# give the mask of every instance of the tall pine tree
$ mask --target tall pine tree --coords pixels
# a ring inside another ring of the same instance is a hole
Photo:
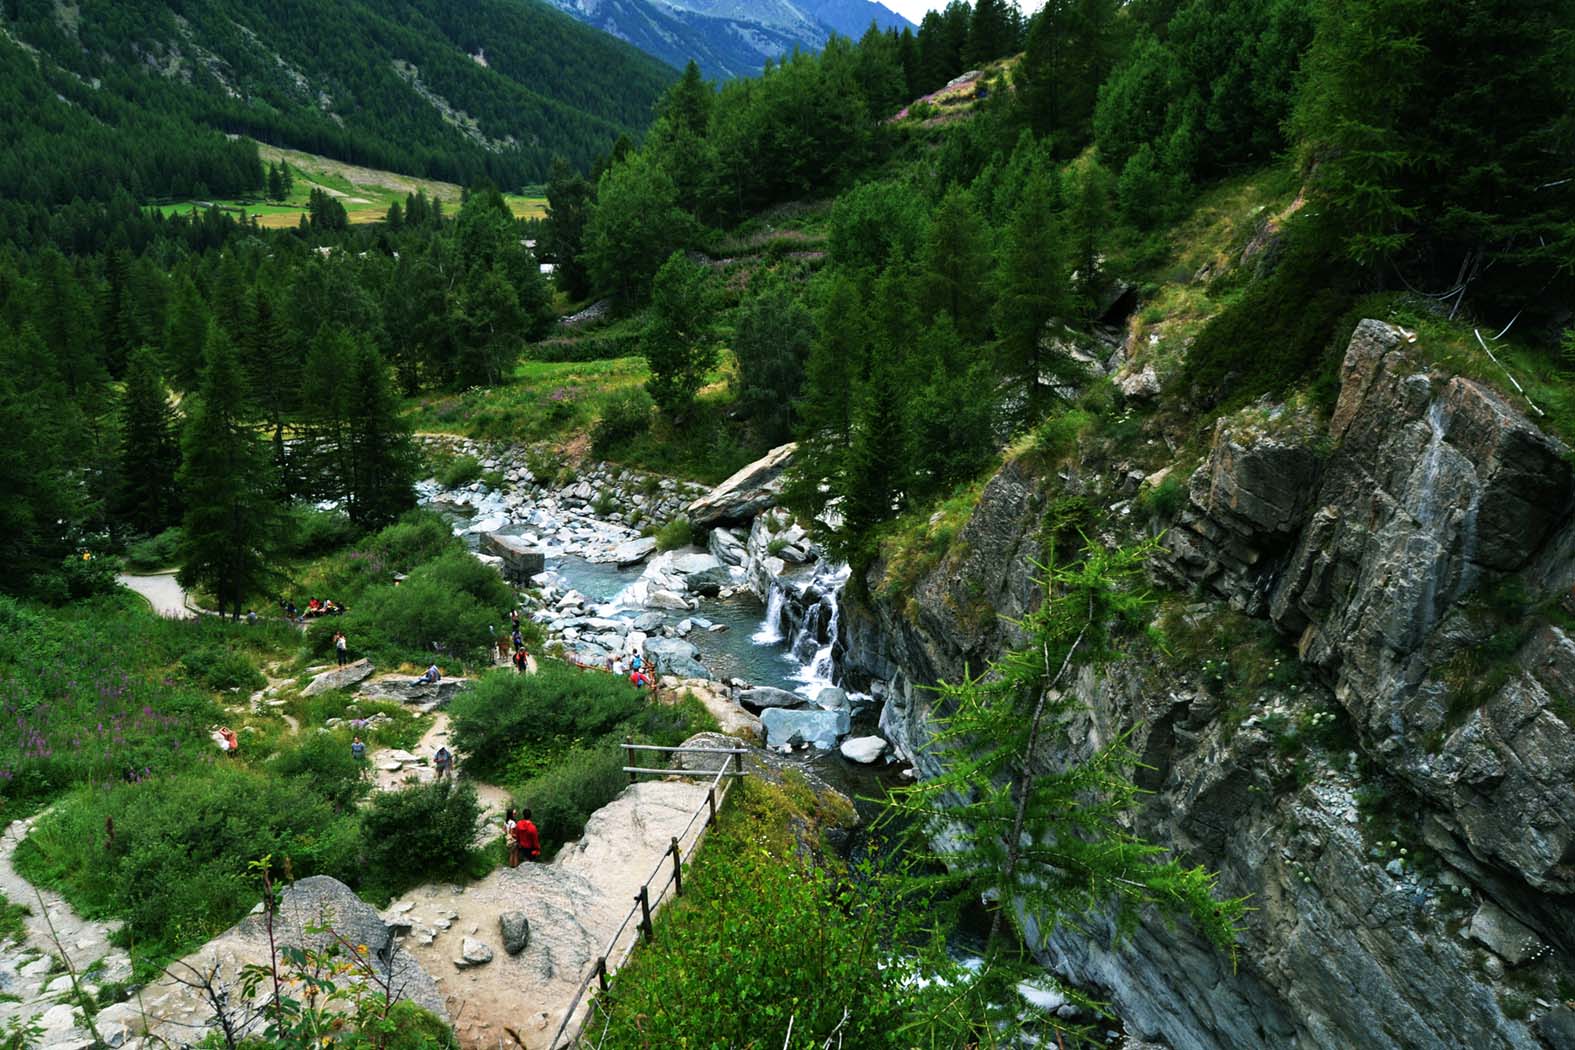
[[[181,460],[175,429],[175,415],[153,351],[143,348],[132,351],[128,358],[124,392],[121,399],[118,489],[114,507],[115,516],[135,531],[153,534],[175,523],[179,510],[175,481]]]
[[[184,587],[202,589],[213,596],[220,613],[240,617],[248,600],[269,595],[278,577],[273,564],[284,515],[269,451],[248,422],[248,388],[234,345],[216,324],[207,338],[207,359],[196,404],[189,413],[183,436],[183,464],[177,476],[185,506],[183,539],[178,553],[181,566],[178,577]]]

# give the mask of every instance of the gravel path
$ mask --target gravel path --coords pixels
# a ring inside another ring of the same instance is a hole
[[[176,580],[174,572],[145,575],[119,574],[116,580],[123,586],[141,595],[159,616],[179,619],[194,618],[197,614],[188,604],[187,593]]]

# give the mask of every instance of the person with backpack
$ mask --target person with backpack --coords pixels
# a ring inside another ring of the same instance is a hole
[[[528,861],[535,861],[539,859],[540,853],[539,833],[531,818],[531,810],[523,809],[514,827],[516,849],[521,858]]]
[[[522,647],[515,650],[512,657],[513,664],[518,672],[522,674],[526,673],[528,664],[528,655],[525,649]]]
[[[433,764],[436,771],[436,777],[440,779],[445,778],[453,768],[453,756],[446,746],[440,746],[434,754]]]

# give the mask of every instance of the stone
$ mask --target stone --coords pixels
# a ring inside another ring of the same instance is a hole
[[[772,450],[759,460],[744,467],[707,494],[691,502],[686,511],[692,527],[705,528],[719,523],[748,521],[777,502],[781,492],[785,472],[791,465],[797,450],[797,444],[787,444]]]
[[[1533,1026],[1537,1034],[1550,1050],[1575,1050],[1575,1009],[1562,1003],[1539,1016]]]
[[[1483,945],[1511,966],[1518,966],[1530,961],[1541,953],[1544,945],[1534,932],[1489,900],[1481,905],[1470,921],[1467,932],[1471,939]]]
[[[824,710],[851,710],[852,706],[848,695],[845,690],[834,686],[821,687],[815,694],[813,700],[814,705]]]
[[[463,678],[443,678],[433,684],[418,683],[413,677],[401,675],[380,677],[363,683],[357,691],[358,696],[373,700],[387,700],[415,706],[424,710],[429,710],[446,705],[452,698],[470,687],[472,680]]]
[[[650,592],[645,599],[645,604],[652,608],[674,611],[686,611],[692,607],[689,600],[673,591],[664,589],[657,589]]]
[[[729,568],[718,566],[710,569],[688,575],[684,580],[686,589],[690,593],[713,598],[718,597],[723,589],[733,581]]]
[[[1038,980],[1017,982],[1016,991],[1023,1000],[1035,1009],[1048,1013],[1058,1011],[1069,1003],[1065,994],[1058,989]]]
[[[872,764],[880,759],[888,747],[887,741],[880,736],[864,736],[862,737],[849,737],[840,743],[840,752],[844,758],[862,764]]]
[[[358,684],[371,676],[375,669],[369,660],[361,659],[342,667],[318,674],[312,680],[302,691],[302,697],[314,697],[332,690],[346,688]]]
[[[776,708],[800,708],[806,705],[805,697],[779,688],[760,686],[739,691],[735,697],[745,709],[758,714],[767,709]]]
[[[698,659],[698,651],[694,645],[677,638],[648,638],[644,646],[644,653],[647,659],[654,662],[659,673],[665,675],[675,675],[681,678],[707,678],[707,672]]]
[[[1152,364],[1148,364],[1140,371],[1126,376],[1116,382],[1124,397],[1135,400],[1151,400],[1161,393],[1162,387],[1158,376]]]
[[[800,743],[812,745],[821,750],[830,750],[837,746],[838,739],[849,731],[850,725],[847,713],[815,710],[792,710],[772,708],[764,711],[760,717],[766,736],[766,745],[772,747],[789,746]]]
[[[466,969],[490,963],[494,957],[493,949],[486,944],[472,937],[467,936],[462,940],[460,956],[454,960],[454,964],[457,969]]]
[[[620,567],[634,565],[643,561],[656,550],[657,542],[654,537],[643,537],[626,541],[613,548],[608,559]]]
[[[95,1017],[95,1026],[103,1042],[110,1048],[121,1048],[131,1036],[131,1030],[126,1024],[115,1022],[107,1022]]]
[[[649,611],[640,614],[633,620],[633,630],[638,632],[649,633],[658,629],[664,624],[664,618],[660,612]]]
[[[505,570],[503,574],[506,579],[521,585],[528,583],[531,578],[545,571],[545,552],[534,542],[534,537],[512,536],[494,532],[483,535],[482,544],[485,551],[503,559]]]
[[[67,1002],[53,1006],[39,1017],[39,1025],[47,1032],[60,1032],[75,1028],[76,1008]]]
[[[720,563],[717,558],[707,553],[686,553],[675,557],[671,563],[671,571],[681,575],[688,575],[710,571],[720,567]]]
[[[499,919],[504,948],[508,955],[517,955],[528,947],[530,936],[530,925],[524,913],[519,911],[510,911],[500,914]]]
[[[711,530],[707,543],[707,549],[722,565],[739,566],[743,564],[746,554],[744,542],[728,528],[718,527]]]

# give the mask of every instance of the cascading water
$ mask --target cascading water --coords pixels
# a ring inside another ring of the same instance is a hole
[[[759,645],[782,646],[784,658],[799,667],[788,677],[803,684],[799,691],[813,697],[821,689],[834,685],[837,674],[835,650],[840,622],[840,593],[850,574],[846,565],[831,565],[821,562],[811,573],[792,578],[775,578],[768,593],[766,615],[752,639]]]
[[[772,581],[761,626],[752,636],[752,640],[758,645],[777,645],[785,641],[781,630],[782,618],[786,602],[786,597],[782,581],[778,579]]]

